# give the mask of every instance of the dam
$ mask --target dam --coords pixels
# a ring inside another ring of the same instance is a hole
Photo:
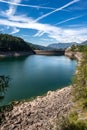
[[[57,56],[64,55],[65,54],[65,50],[34,50],[37,55],[59,55]]]

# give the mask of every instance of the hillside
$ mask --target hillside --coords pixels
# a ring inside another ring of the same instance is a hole
[[[52,48],[47,46],[48,47],[36,44],[28,43],[33,50],[54,50]]]
[[[66,55],[72,58],[72,56],[76,58],[77,57],[79,58],[77,58],[78,60],[78,64],[76,72],[73,78],[72,87],[72,96],[73,106],[68,116],[66,117],[68,118],[62,118],[61,129],[59,130],[87,130],[87,46],[86,44],[82,45],[82,44],[78,46],[74,46],[70,49],[72,50],[67,50],[67,54],[69,55]],[[71,52],[71,57],[70,55]]]
[[[46,50],[46,47],[44,46],[39,45],[30,43],[28,43],[30,47],[34,50]]]
[[[87,40],[81,43],[83,45],[87,45]]]
[[[12,36],[13,35],[4,34],[0,34],[0,53],[4,52],[3,53],[11,52],[9,53],[14,52],[29,52],[30,54],[34,54],[34,52],[32,48],[21,38]]]

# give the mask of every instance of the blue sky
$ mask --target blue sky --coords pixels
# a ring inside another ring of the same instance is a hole
[[[4,33],[12,34],[12,35],[21,37],[25,40],[35,44],[46,45],[53,43],[58,43],[77,42],[79,43],[83,41],[87,40],[87,0],[0,0],[0,30]]]

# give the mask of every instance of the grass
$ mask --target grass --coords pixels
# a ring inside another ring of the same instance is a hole
[[[87,120],[84,119],[86,118],[80,118],[78,117],[78,113],[75,111],[73,111],[69,116],[65,118],[66,117],[62,117],[62,119],[57,126],[56,130],[87,130]]]

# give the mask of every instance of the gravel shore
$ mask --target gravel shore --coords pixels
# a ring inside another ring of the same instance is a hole
[[[71,90],[72,90],[71,86],[58,90],[54,91],[49,91],[46,96],[40,97],[38,97],[32,101],[28,102],[22,102],[16,105],[14,105],[13,110],[9,111],[10,112],[5,112],[5,119],[2,123],[0,127],[0,130],[55,130],[54,124],[55,124],[56,119],[60,119],[60,117],[66,115],[70,112],[70,108],[71,108],[73,104],[72,101]]]

